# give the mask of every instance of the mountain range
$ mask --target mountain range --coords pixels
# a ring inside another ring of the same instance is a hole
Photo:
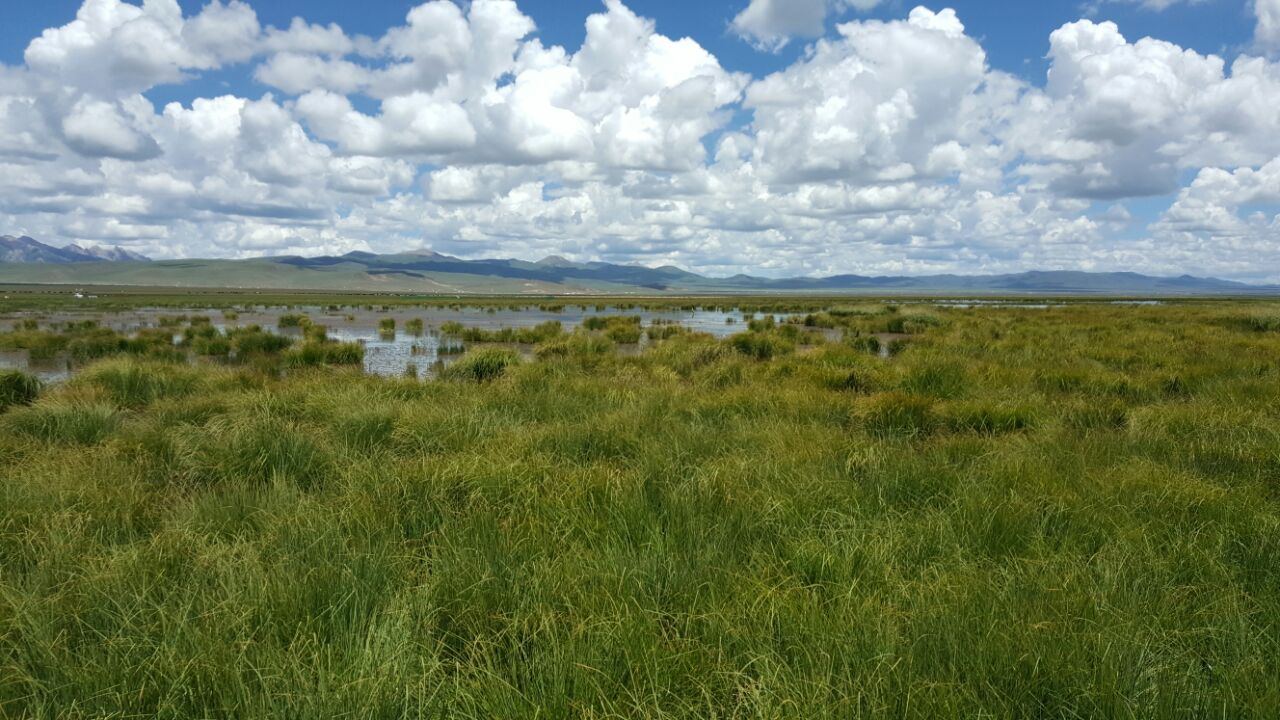
[[[27,236],[17,236],[5,235],[0,237],[0,263],[49,263],[56,264],[90,262],[149,262],[149,257],[117,247],[82,246],[77,244],[70,244],[60,248],[45,244]]]
[[[0,283],[122,285],[168,287],[443,293],[554,294],[765,293],[996,295],[1126,295],[1133,296],[1280,295],[1280,286],[1262,286],[1194,276],[1160,277],[1127,272],[1038,271],[993,275],[866,276],[849,274],[774,279],[743,275],[724,278],[707,277],[671,266],[649,267],[598,262],[577,263],[555,256],[534,262],[511,259],[463,259],[428,251],[381,255],[363,252],[317,257],[282,256],[237,260],[207,259],[154,261],[124,250],[68,246],[58,249],[26,237],[0,236]]]

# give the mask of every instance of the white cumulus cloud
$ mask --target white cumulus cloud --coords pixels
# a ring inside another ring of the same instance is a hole
[[[837,12],[851,7],[864,12],[880,4],[881,0],[753,0],[732,19],[731,27],[737,34],[753,42],[763,49],[779,50],[796,37],[809,38],[822,35],[829,11]]]
[[[1255,39],[1259,47],[1267,51],[1275,51],[1280,50],[1280,0],[1253,0],[1253,7],[1257,21],[1255,35]]]
[[[1161,39],[1127,37],[1116,24],[1095,18],[1066,23],[1046,37],[1048,74],[1027,79],[993,68],[983,44],[952,9],[881,5],[877,21],[856,14],[880,5],[875,0],[753,0],[724,10],[732,31],[770,49],[800,37],[811,43],[793,60],[761,78],[729,70],[702,42],[664,33],[663,18],[646,18],[618,0],[581,19],[584,39],[573,48],[545,43],[533,16],[512,0],[432,0],[406,8],[403,20],[368,37],[306,17],[264,29],[247,1],[214,0],[186,16],[176,0],[84,0],[75,17],[30,39],[20,65],[0,67],[0,230],[54,241],[120,244],[159,257],[396,251],[424,246],[462,255],[668,263],[723,274],[999,272],[1041,268],[1126,269],[1280,280],[1280,62],[1280,4],[1254,0],[1255,42],[1230,57],[1201,53]],[[209,71],[240,79],[212,94],[193,81]],[[160,85],[184,99],[157,107],[151,99]],[[1149,0],[1152,11],[1175,3]]]

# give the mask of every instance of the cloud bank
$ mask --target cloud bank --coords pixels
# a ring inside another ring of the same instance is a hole
[[[263,27],[249,3],[217,0],[187,17],[174,0],[86,0],[73,20],[32,39],[19,66],[0,66],[0,229],[50,240],[117,244],[158,257],[381,252],[426,247],[467,256],[546,256],[679,265],[704,272],[825,273],[1003,272],[1035,268],[1126,269],[1278,281],[1280,269],[1280,66],[1270,54],[1280,43],[1278,0],[1256,0],[1256,47],[1229,62],[1153,38],[1130,40],[1112,23],[1080,19],[1047,38],[1049,72],[1036,84],[990,68],[984,48],[954,11],[915,8],[898,21],[852,20],[823,35],[828,1],[788,4],[756,0],[732,20],[733,28],[767,47],[800,35],[819,38],[793,64],[764,78],[731,71],[692,38],[673,38],[617,0],[585,19],[585,39],[577,49],[543,45],[534,20],[509,0],[433,1],[416,6],[379,37],[350,36],[340,27],[296,19],[286,28]],[[239,68],[260,85],[252,97],[229,94],[158,106],[147,95],[155,87],[193,82],[202,72]],[[1165,198],[1157,217],[1134,221],[1128,205]]]

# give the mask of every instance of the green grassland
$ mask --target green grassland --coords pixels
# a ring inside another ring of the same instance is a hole
[[[67,343],[99,335],[102,356],[62,386],[40,388],[16,372],[0,381],[0,612],[0,717],[321,718],[1277,718],[1280,706],[1280,304],[1191,302],[1148,307],[1078,304],[1048,309],[834,306],[789,323],[753,322],[728,340],[647,325],[644,352],[619,354],[614,339],[634,337],[632,320],[602,319],[594,329],[539,331],[533,360],[486,344],[484,336],[436,381],[370,378],[327,356],[185,326],[184,337],[231,349],[224,359],[191,364],[177,351],[80,327],[56,333]],[[871,340],[882,331],[911,336],[884,358]],[[29,326],[5,334],[9,343],[56,343]]]
[[[340,291],[216,288],[178,288],[159,286],[99,285],[49,285],[0,283],[0,311],[53,312],[61,311],[100,312],[132,310],[142,307],[171,308],[178,310],[201,308],[210,310],[256,306],[289,307],[320,306],[390,308],[420,307],[429,308],[454,307],[507,309],[579,307],[652,310],[737,309],[747,312],[816,312],[833,306],[874,303],[874,299],[852,299],[846,296],[797,295],[793,296],[748,296],[653,294],[618,295],[601,293],[570,295],[551,293],[513,295],[484,293],[466,294],[378,290]],[[897,297],[895,301],[931,299],[923,297]]]
[[[439,292],[364,287],[357,290],[327,290],[156,286],[99,284],[41,284],[0,282],[0,312],[109,312],[151,308],[171,308],[176,311],[236,309],[250,307],[307,307],[422,308],[548,309],[581,308],[660,311],[711,310],[775,313],[813,312],[875,306],[884,299],[896,304],[935,303],[945,296],[936,293],[898,294],[888,298],[832,293],[726,295],[722,293],[634,293],[586,292],[568,295],[550,290],[541,293]],[[1089,297],[1066,294],[984,295],[979,293],[954,295],[962,299],[1025,305],[1041,303],[1106,304],[1135,301],[1153,302],[1151,295],[1108,295]],[[1274,307],[1276,299],[1263,296],[1225,296],[1214,298],[1163,297],[1159,303],[1206,305],[1229,303],[1242,307],[1251,306]]]
[[[83,285],[142,287],[251,289],[270,288],[280,291],[349,292],[488,293],[531,294],[600,292],[635,292],[635,287],[600,281],[567,281],[562,283],[497,277],[488,275],[442,272],[406,274],[376,274],[355,263],[342,263],[323,268],[298,267],[269,260],[173,260],[167,261],[52,264],[22,264],[0,263],[0,283]]]

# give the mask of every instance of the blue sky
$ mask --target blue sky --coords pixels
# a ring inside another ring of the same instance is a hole
[[[566,257],[683,266],[712,273],[989,272],[1036,268],[1131,269],[1273,280],[1280,277],[1280,118],[1280,0],[1109,0],[1001,3],[973,0],[917,5],[896,0],[737,0],[731,3],[654,0],[487,0],[425,3],[321,0],[150,0],[45,0],[0,8],[0,171],[23,179],[0,182],[0,233],[23,232],[51,240],[123,245],[159,256],[238,255],[430,248],[466,256]],[[795,20],[806,13],[826,16],[819,25]]]

